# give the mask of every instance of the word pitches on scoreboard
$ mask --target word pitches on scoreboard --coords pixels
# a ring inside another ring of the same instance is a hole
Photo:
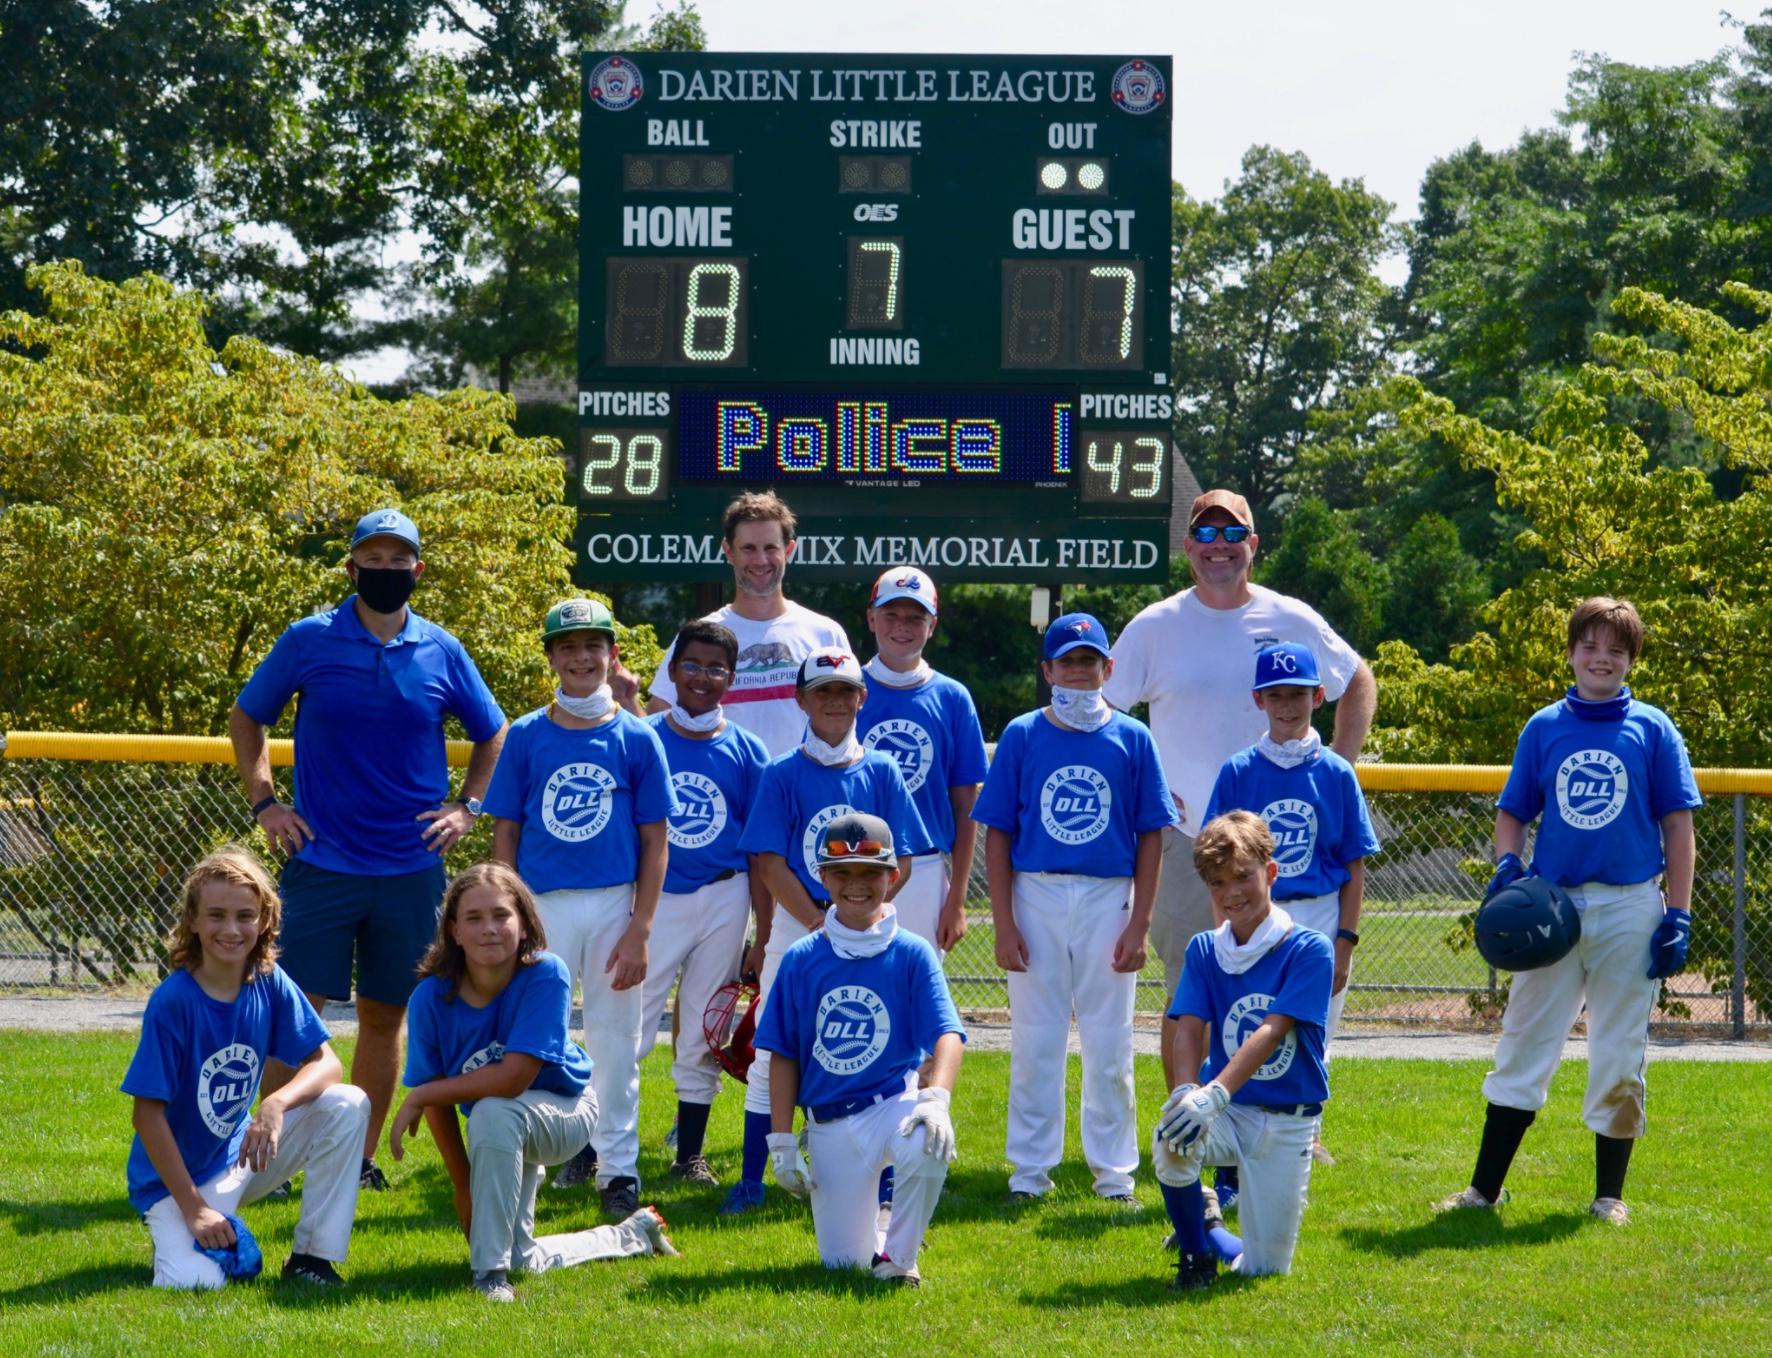
[[[1159,581],[1165,578],[1173,467],[1169,357],[1171,61],[1152,55],[1063,57],[586,53],[582,85],[579,443],[568,465],[580,512],[577,574],[581,583],[723,579],[717,516],[738,491],[773,487],[801,517],[795,576],[840,579],[906,561],[955,581]]]

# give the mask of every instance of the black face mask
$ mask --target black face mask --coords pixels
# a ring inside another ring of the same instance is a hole
[[[372,611],[383,614],[396,614],[407,603],[416,585],[416,572],[410,568],[367,568],[359,565],[356,569],[356,585],[360,597]]]

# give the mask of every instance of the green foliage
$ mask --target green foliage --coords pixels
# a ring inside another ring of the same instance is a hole
[[[1366,552],[1350,525],[1320,500],[1308,499],[1297,503],[1286,517],[1280,548],[1262,558],[1261,582],[1311,603],[1355,649],[1363,653],[1377,644],[1389,586],[1389,571]]]
[[[375,398],[328,367],[236,336],[217,353],[204,338],[205,299],[151,276],[112,286],[67,263],[32,270],[45,311],[0,314],[0,654],[0,717],[8,726],[214,734],[244,680],[288,622],[336,602],[350,590],[339,567],[355,518],[378,503],[400,503],[422,527],[427,567],[414,607],[461,637],[502,702],[515,711],[547,692],[537,630],[546,606],[570,591],[570,519],[554,444],[512,435],[509,399],[474,390],[390,402]],[[648,630],[624,637],[630,660],[648,674],[658,652]]]

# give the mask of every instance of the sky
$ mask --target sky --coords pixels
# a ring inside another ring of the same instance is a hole
[[[1334,180],[1357,178],[1394,205],[1397,220],[1414,219],[1422,175],[1433,161],[1477,140],[1495,150],[1512,144],[1523,131],[1553,124],[1578,53],[1600,54],[1635,65],[1669,66],[1710,58],[1737,39],[1714,0],[1318,0],[902,0],[872,5],[845,0],[696,0],[711,50],[759,52],[1169,54],[1175,61],[1173,174],[1193,198],[1216,199],[1254,143],[1302,153]],[[404,355],[383,351],[343,365],[365,381],[387,380],[404,368]],[[658,7],[650,0],[628,0],[628,19],[643,25]],[[1399,257],[1380,270],[1391,283],[1401,282],[1406,268]],[[1754,0],[1737,4],[1743,17],[1757,13]]]

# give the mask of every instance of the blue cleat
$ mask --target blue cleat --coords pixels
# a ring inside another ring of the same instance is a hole
[[[734,1184],[719,1210],[720,1215],[739,1215],[762,1206],[765,1201],[765,1189],[762,1183],[742,1179]]]

